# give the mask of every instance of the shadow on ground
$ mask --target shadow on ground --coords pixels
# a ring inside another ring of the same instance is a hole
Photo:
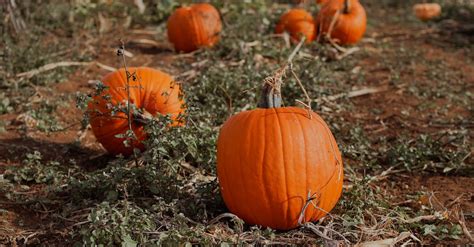
[[[20,164],[26,159],[26,154],[37,152],[41,153],[42,160],[43,162],[56,161],[62,164],[76,164],[82,167],[86,170],[90,171],[103,168],[107,165],[110,160],[114,159],[114,157],[103,152],[85,147],[73,142],[71,143],[60,143],[34,139],[27,137],[25,138],[18,138],[2,140],[0,144],[0,172],[2,172],[2,167]]]

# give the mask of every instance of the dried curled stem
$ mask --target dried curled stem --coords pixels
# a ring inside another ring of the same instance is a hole
[[[298,84],[301,88],[307,100],[307,102],[306,104],[298,100],[296,100],[296,102],[306,107],[308,112],[308,118],[311,119],[312,119],[311,111],[312,113],[311,103],[312,101],[307,92],[304,86],[299,79],[299,78],[296,74],[293,69],[293,65],[291,62],[289,67],[292,74],[296,80]]]
[[[350,13],[351,5],[350,0],[345,0],[344,3],[343,12],[344,14],[348,14]]]
[[[330,213],[321,208],[317,206],[315,202],[313,202],[321,196],[317,193],[313,193],[312,195],[310,190],[308,193],[306,202],[301,211],[300,214],[298,221],[298,225],[302,227],[304,227],[310,230],[317,235],[327,241],[333,242],[337,242],[326,234],[328,231],[332,232],[337,235],[342,239],[348,244],[351,242],[345,237],[345,236],[331,228],[320,225],[317,225],[313,223],[309,222],[304,222],[305,218],[305,214],[306,210],[311,203],[315,208],[324,212],[328,215]],[[324,229],[324,232],[323,232],[319,229]]]

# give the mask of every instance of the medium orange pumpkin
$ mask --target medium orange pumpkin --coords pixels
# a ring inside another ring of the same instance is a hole
[[[127,117],[125,113],[121,112],[111,115],[111,106],[120,104],[125,106],[127,101],[126,80],[126,76],[124,68],[110,73],[102,79],[102,83],[108,87],[99,96],[94,96],[88,106],[91,127],[96,138],[110,154],[118,154],[129,155],[133,153],[133,148],[144,149],[142,141],[146,139],[146,135],[143,124],[136,121],[132,121],[132,128],[137,138],[131,145],[127,147],[123,144],[124,138],[117,138],[116,135],[123,134],[129,129]],[[181,124],[177,119],[178,115],[184,112],[183,106],[184,102],[180,94],[180,86],[174,82],[171,76],[163,72],[154,69],[143,67],[136,68],[132,67],[127,69],[131,73],[136,72],[136,80],[130,80],[130,102],[134,104],[138,109],[143,109],[154,116],[159,113],[162,114],[170,114],[176,125]],[[111,98],[109,100],[103,99],[105,97]]]
[[[280,19],[275,29],[275,33],[279,34],[280,33],[287,32],[291,35],[292,40],[296,42],[300,40],[302,34],[306,37],[306,44],[314,40],[315,34],[314,20],[310,13],[309,13],[303,9],[292,9],[285,13]]]
[[[415,4],[413,8],[413,12],[414,11],[417,18],[423,21],[427,21],[437,17],[441,15],[441,6],[437,3],[425,3],[421,4]]]
[[[175,10],[173,14],[169,18],[167,24],[168,37],[169,41],[173,44],[176,51],[189,52],[196,50],[202,47],[210,47],[214,45],[218,42],[220,33],[222,29],[222,23],[218,10],[208,3],[200,3],[198,4],[193,4],[190,6],[181,7]]]
[[[342,159],[335,140],[329,128],[318,114],[311,112],[311,119],[306,109],[294,107],[281,107],[281,97],[269,94],[264,95],[261,108],[243,112],[233,116],[225,122],[219,133],[217,148],[217,172],[222,196],[229,210],[248,223],[284,230],[291,229],[297,227],[300,214],[308,199],[308,193],[316,198],[312,201],[317,207],[310,204],[304,212],[304,222],[315,221],[327,214],[336,204],[342,192],[343,176]]]
[[[332,32],[329,35],[331,39],[341,44],[353,44],[358,42],[363,36],[366,30],[367,19],[365,10],[358,0],[330,0],[324,4],[319,12],[315,22],[317,32],[321,35],[325,35],[330,31]],[[332,30],[329,29],[334,18],[336,18]]]

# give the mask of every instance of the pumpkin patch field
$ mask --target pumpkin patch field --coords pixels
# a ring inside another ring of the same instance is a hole
[[[243,1],[139,0],[77,0],[63,1],[41,0],[2,0],[0,6],[0,246],[178,246],[205,245],[377,246],[474,245],[474,2],[469,0],[329,0],[283,1],[247,0]]]

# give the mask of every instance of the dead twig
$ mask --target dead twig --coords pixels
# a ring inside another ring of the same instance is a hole
[[[295,79],[302,90],[307,100],[307,104],[305,104],[302,102],[298,100],[296,101],[299,103],[303,105],[307,108],[308,112],[308,118],[311,119],[312,119],[312,115],[311,114],[312,110],[311,105],[311,99],[308,94],[305,88],[296,74],[293,69],[293,65],[291,62],[289,65],[289,69]]]
[[[221,214],[216,217],[210,221],[209,220],[208,226],[212,225],[216,223],[222,219],[225,218],[230,218],[240,221],[242,220],[236,215],[231,213],[224,213],[222,214]]]
[[[108,71],[112,71],[111,72],[116,70],[116,68],[103,64],[99,62],[92,62],[92,64],[94,64],[103,69]]]
[[[381,86],[383,87],[379,87],[365,88],[353,91],[346,93],[342,93],[326,97],[327,100],[332,101],[345,97],[351,98],[363,96],[365,95],[377,93],[387,91],[389,88],[385,86]]]
[[[30,71],[20,73],[15,76],[18,77],[23,77],[30,78],[38,74],[51,70],[61,67],[80,66],[96,65],[106,70],[113,71],[117,70],[116,69],[110,66],[102,64],[102,63],[94,61],[92,62],[81,62],[67,61],[63,61],[61,62],[51,63]]]
[[[187,53],[183,53],[179,54],[173,56],[174,59],[183,58],[194,57],[194,55],[200,52],[202,52],[202,50],[198,50],[200,49]]]
[[[446,203],[446,208],[450,208],[457,203],[460,199],[466,195],[467,194],[463,193],[457,197],[452,201],[447,204]]]
[[[134,4],[136,5],[138,9],[140,14],[143,14],[144,13],[146,9],[146,5],[144,4],[143,0],[134,0]]]
[[[154,35],[158,34],[158,31],[156,30],[139,29],[138,29],[136,29],[128,31],[133,34],[139,34],[150,35]]]
[[[307,37],[303,36],[298,44],[295,48],[290,55],[287,60],[287,62],[284,67],[285,67],[285,70],[291,64],[294,58],[301,48],[306,40],[306,38]]]
[[[358,247],[367,247],[386,246],[396,246],[396,244],[401,242],[409,238],[411,238],[410,240],[404,243],[406,244],[411,241],[411,239],[417,241],[421,243],[421,241],[411,233],[409,232],[401,232],[397,237],[393,238],[379,240],[375,241],[371,241],[362,243],[355,245]]]
[[[347,94],[347,97],[350,98],[359,97],[364,95],[377,93],[382,92],[388,90],[388,88],[386,87],[378,87],[374,88],[365,88],[358,90],[352,91]]]
[[[371,181],[381,181],[387,178],[388,175],[391,175],[397,173],[405,171],[402,169],[398,170],[394,170],[395,166],[394,168],[393,166],[388,169],[382,172],[381,174],[373,176],[370,180]]]
[[[30,78],[36,75],[46,71],[52,70],[59,67],[79,66],[85,66],[90,65],[90,62],[68,62],[62,61],[64,62],[60,62],[47,64],[37,69],[36,69],[26,72],[21,73],[16,75],[16,77],[25,77]]]
[[[191,69],[191,70],[184,72],[176,76],[174,79],[179,82],[184,83],[196,77],[199,73],[197,70]]]
[[[327,241],[335,241],[335,240],[329,237],[318,229],[315,224],[313,224],[309,222],[306,223],[302,225],[302,226],[310,230],[318,236],[322,238]]]
[[[344,51],[340,54],[337,54],[336,56],[336,60],[341,60],[346,57],[360,50],[360,48],[356,47],[351,47],[353,48],[345,49],[344,47]]]
[[[409,224],[416,223],[422,221],[434,221],[440,219],[444,219],[444,216],[440,215],[422,215],[424,216],[420,216],[410,219],[406,220],[402,219],[403,222]]]
[[[163,44],[161,44],[153,40],[149,39],[135,39],[128,42],[134,44],[139,44],[148,45],[156,47],[163,47]]]
[[[228,111],[229,117],[232,116],[233,112],[232,98],[228,93],[226,89],[220,85],[218,87],[222,90],[224,94],[227,99],[227,102],[226,100]]]
[[[91,221],[89,220],[85,220],[87,221],[78,222],[74,224],[73,224],[70,226],[68,227],[74,227],[89,223],[91,223]]]
[[[314,200],[318,198],[318,193],[313,193],[312,195],[310,191],[308,193],[306,202],[301,211],[298,220],[298,225],[302,227],[307,228],[320,237],[331,243],[337,241],[327,236],[326,232],[330,231],[341,237],[348,245],[351,242],[341,234],[333,229],[324,226],[318,225],[313,224],[315,223],[307,222],[303,222],[305,217],[305,213],[307,208],[311,204],[317,209],[329,214],[330,213],[321,208],[317,206],[314,202]],[[324,229],[324,233],[319,230],[320,228]]]
[[[8,13],[7,18],[9,18],[13,26],[13,28],[17,34],[19,34],[26,30],[26,25],[21,15],[20,11],[17,10],[17,6],[15,0],[7,0],[7,9]]]
[[[332,40],[331,35],[334,27],[337,21],[340,14],[341,14],[342,10],[339,10],[335,12],[331,20],[330,24],[326,33],[326,37],[329,41]]]
[[[466,225],[464,215],[462,211],[462,209],[459,213],[459,218],[458,223],[460,224],[463,231],[463,232],[466,236],[471,242],[471,243],[474,242],[474,238],[471,234],[467,226]]]

